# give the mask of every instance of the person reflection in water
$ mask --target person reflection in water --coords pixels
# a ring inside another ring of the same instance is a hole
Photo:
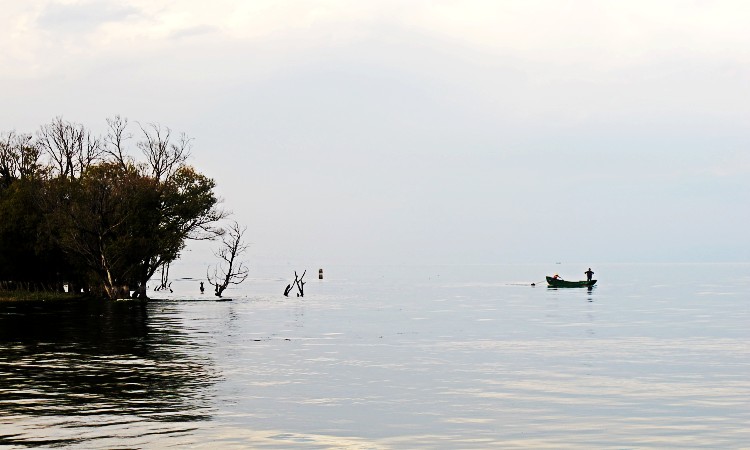
[[[587,277],[587,281],[591,281],[594,273],[591,269],[590,267],[586,272],[584,272]]]

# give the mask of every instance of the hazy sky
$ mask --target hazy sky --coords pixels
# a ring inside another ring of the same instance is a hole
[[[218,182],[218,192],[238,221],[248,226],[252,263],[300,261],[323,265],[337,263],[486,263],[519,262],[750,261],[750,1],[501,1],[401,1],[157,0],[80,1],[0,0],[0,130],[33,131],[57,115],[103,132],[106,118],[119,114],[137,121],[158,123],[194,137],[192,165]]]

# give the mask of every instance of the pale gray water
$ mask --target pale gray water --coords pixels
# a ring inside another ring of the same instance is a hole
[[[534,265],[385,267],[325,267],[326,280],[317,281],[317,267],[308,267],[305,298],[281,296],[295,267],[253,268],[253,278],[227,295],[232,302],[213,302],[213,295],[195,295],[198,280],[174,280],[174,294],[142,306],[132,301],[95,305],[0,305],[0,447],[139,448],[189,447],[196,448],[582,448],[700,448],[742,448],[750,443],[750,264],[656,265],[594,265],[599,284],[595,289],[552,289],[528,284],[555,270],[567,278],[583,278],[583,265]]]

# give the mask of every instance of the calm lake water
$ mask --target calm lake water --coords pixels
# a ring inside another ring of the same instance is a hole
[[[0,303],[0,447],[129,448],[523,448],[741,448],[750,446],[750,264],[593,265],[599,284],[593,289],[549,289],[539,282],[554,271],[569,279],[582,278],[587,265],[532,265],[369,267],[325,267],[326,280],[317,280],[317,267],[308,267],[304,298],[281,295],[295,267],[257,267],[240,289],[227,291],[228,302],[215,302],[210,294],[198,295],[198,279],[176,279],[169,294],[154,293],[157,301],[29,304]]]

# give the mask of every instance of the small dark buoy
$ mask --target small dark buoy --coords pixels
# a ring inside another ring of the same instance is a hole
[[[323,278],[323,269],[321,269],[323,268],[319,269],[319,279],[322,280]]]

